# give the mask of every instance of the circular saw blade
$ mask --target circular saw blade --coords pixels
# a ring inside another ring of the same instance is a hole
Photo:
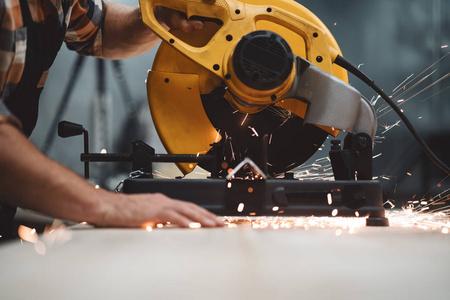
[[[247,157],[258,163],[263,160],[262,156],[262,137],[267,134],[269,138],[267,168],[269,174],[275,176],[295,168],[302,164],[315,153],[327,137],[328,133],[314,125],[304,123],[304,119],[278,106],[269,106],[258,113],[252,114],[241,113],[232,107],[226,99],[226,91],[222,88],[218,88],[211,93],[201,95],[203,106],[212,125],[219,130],[222,136],[226,140],[224,152],[224,159],[227,167],[223,172],[225,176],[228,168],[235,168],[238,163]],[[206,168],[208,166],[200,165]]]

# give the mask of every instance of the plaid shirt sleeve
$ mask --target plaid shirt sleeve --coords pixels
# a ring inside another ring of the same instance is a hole
[[[75,0],[71,7],[71,11],[66,15],[70,18],[66,22],[68,26],[65,38],[66,43],[69,49],[74,50],[81,54],[85,55],[102,56],[102,32],[101,32],[103,17],[103,4],[101,0]]]
[[[6,98],[8,91],[13,89],[20,80],[24,68],[26,48],[26,30],[23,26],[19,0],[0,0],[0,97]]]
[[[43,22],[47,18],[58,18],[61,22],[64,20],[67,26],[65,41],[69,48],[76,51],[81,54],[86,55],[102,56],[102,34],[103,6],[102,0],[42,0],[38,1],[30,0],[28,2],[32,18],[34,22]],[[20,81],[23,72],[25,61],[27,37],[26,27],[24,28],[19,0],[0,0],[0,97],[6,99]],[[63,10],[63,2],[71,1],[71,5],[65,14]]]

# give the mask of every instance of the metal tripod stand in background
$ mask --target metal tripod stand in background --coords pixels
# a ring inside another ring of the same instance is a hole
[[[107,60],[96,58],[96,100],[96,106],[94,118],[94,130],[97,134],[96,138],[100,139],[99,144],[112,146],[112,142],[109,137],[109,128],[107,120],[111,117],[110,108],[107,99],[107,93],[106,66]],[[47,155],[54,144],[54,140],[57,133],[58,123],[63,120],[80,74],[86,60],[86,56],[78,56],[75,61],[71,71],[71,75],[61,98],[55,114],[51,122],[42,147],[42,152]],[[129,133],[137,129],[136,118],[141,102],[133,99],[130,89],[126,81],[121,60],[111,60],[113,71],[118,84],[122,100],[126,109],[127,115],[127,120],[122,128],[126,131],[118,134],[129,137],[131,136]],[[109,164],[103,164],[100,168],[108,168]],[[110,174],[109,170],[101,170],[106,174]],[[100,181],[105,180],[107,176],[100,178]],[[100,185],[105,182],[99,182]]]

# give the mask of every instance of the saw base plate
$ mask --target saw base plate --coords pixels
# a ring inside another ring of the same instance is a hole
[[[124,181],[123,193],[162,193],[169,197],[195,203],[220,216],[278,216],[282,217],[293,216],[367,217],[367,226],[388,226],[389,222],[385,217],[385,211],[383,207],[381,184],[377,181],[372,180],[350,181],[302,181],[291,179],[246,180],[206,179],[167,179],[133,178]]]

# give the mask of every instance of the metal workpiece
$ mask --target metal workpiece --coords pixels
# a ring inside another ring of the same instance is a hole
[[[302,57],[296,56],[296,77],[292,87],[285,98],[294,98],[308,103],[306,115],[304,119],[306,123],[326,126],[352,133],[365,133],[369,135],[373,142],[376,131],[377,123],[376,114],[371,104],[354,88],[340,79],[322,70]]]

